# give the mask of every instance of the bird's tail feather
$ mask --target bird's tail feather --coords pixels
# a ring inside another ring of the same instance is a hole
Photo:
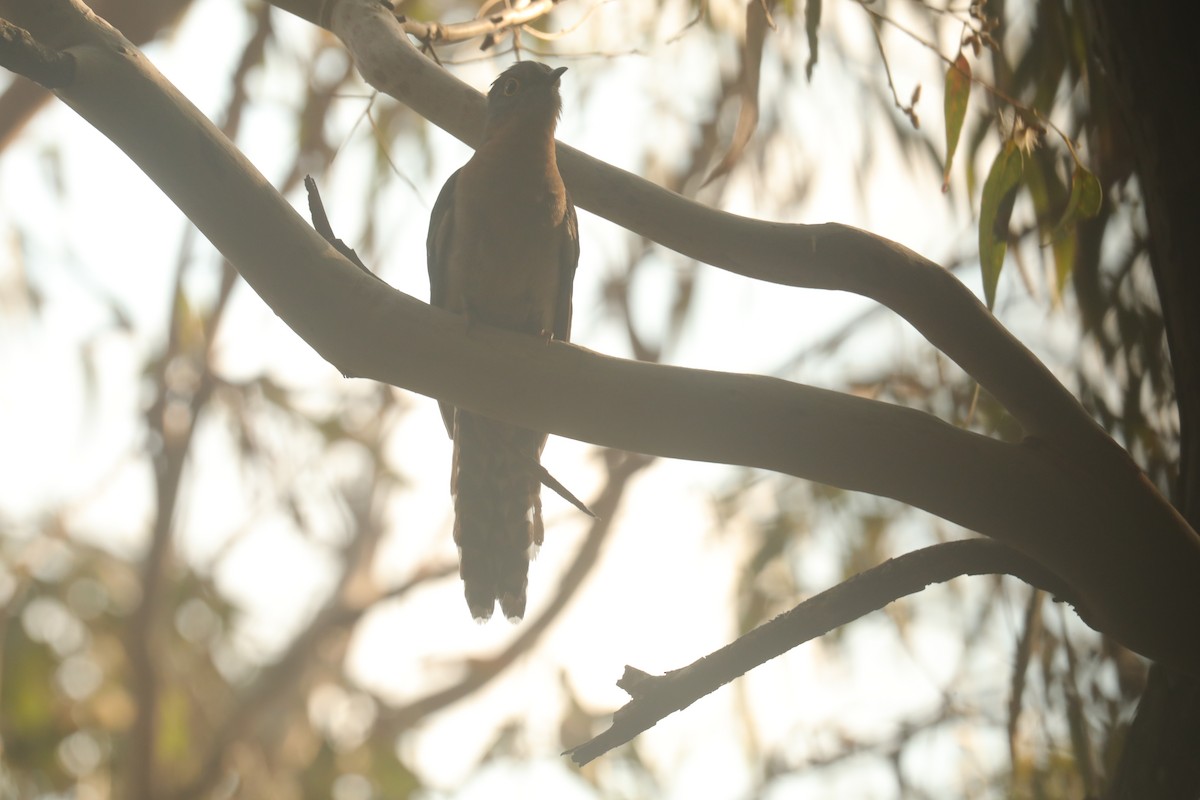
[[[528,563],[544,537],[540,496],[540,481],[530,468],[530,457],[536,462],[546,439],[545,435],[459,410],[455,414],[452,483],[456,514],[454,537],[460,552],[460,572],[468,605],[473,616],[480,621],[490,618],[497,599],[507,619],[519,620],[525,612]]]

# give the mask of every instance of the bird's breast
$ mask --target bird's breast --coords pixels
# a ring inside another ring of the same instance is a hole
[[[553,329],[566,219],[565,196],[559,176],[517,176],[506,170],[463,171],[465,179],[457,188],[455,234],[449,266],[448,297],[461,300],[461,308],[472,320],[532,334]]]

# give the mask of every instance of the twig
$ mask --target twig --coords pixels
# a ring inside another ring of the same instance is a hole
[[[310,176],[305,175],[304,184],[307,194],[310,213],[314,228],[320,235],[344,257],[364,272],[378,280],[383,281],[363,263],[355,251],[339,238],[333,232],[315,180]]]
[[[1074,143],[1068,134],[1038,111],[1018,101],[1002,90],[974,74],[963,73],[971,82],[980,86],[987,92],[1038,123],[1054,131],[1062,139],[1076,161],[1079,161]],[[934,43],[896,21],[867,6],[864,0],[858,0],[859,4],[873,19],[889,24],[932,52],[951,68],[958,69],[953,58],[944,55]]]
[[[915,88],[911,104],[906,106],[900,99],[898,94],[880,33],[880,16],[871,16],[872,30],[885,71],[889,88],[892,94],[895,106],[909,118],[915,128],[920,128],[919,119],[914,108],[920,93],[920,84]]]
[[[679,40],[693,27],[703,20],[708,11],[708,4],[707,0],[700,0],[697,7],[696,15],[678,31],[666,40],[665,44],[672,44]]]
[[[578,20],[556,32],[539,31],[535,28],[527,26],[523,29],[525,33],[537,39],[544,41],[553,41],[573,33],[584,25],[587,21],[601,6],[608,4],[616,0],[600,0],[591,5]]]
[[[562,0],[537,0],[522,8],[506,9],[483,17],[464,22],[444,24],[435,22],[421,22],[398,16],[398,21],[407,33],[420,41],[427,47],[441,43],[449,44],[486,36],[496,37],[507,30],[523,26],[553,10]],[[486,11],[490,4],[480,11]]]

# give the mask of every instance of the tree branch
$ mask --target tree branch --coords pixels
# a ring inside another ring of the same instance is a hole
[[[1035,436],[1016,446],[960,430],[921,412],[774,379],[637,363],[611,358],[577,347],[474,325],[393,290],[349,264],[312,230],[233,146],[120,35],[73,0],[0,0],[0,6],[70,9],[76,18],[46,31],[77,60],[76,81],[58,95],[124,150],[173,200],[291,328],[343,372],[400,386],[503,421],[616,448],[677,458],[754,466],[901,500],[1009,544],[1034,558],[1067,581],[1094,615],[1090,622],[1138,652],[1200,673],[1200,638],[1183,625],[1179,610],[1200,607],[1200,540],[1115,443],[1108,439],[1053,377],[951,274],[899,245],[845,226],[767,224],[706,208],[564,148],[563,162],[574,196],[584,205],[686,254],[745,274],[789,284],[856,291],[893,306],[990,389]],[[333,25],[352,46],[368,81],[406,89],[405,101],[473,140],[480,126],[481,97],[417,55],[391,17],[366,0],[344,0],[333,9]],[[363,57],[383,48],[386,60]]]
[[[69,55],[41,44],[33,39],[28,32],[4,19],[0,19],[0,65],[51,89],[70,84],[74,77],[74,61]]]
[[[1101,457],[1124,457],[1124,453],[1083,411],[1076,400],[1021,342],[1004,329],[968,288],[938,265],[900,245],[864,231],[835,223],[812,225],[786,224],[749,219],[707,207],[558,143],[559,163],[577,205],[691,258],[745,276],[789,286],[846,291],[874,299],[898,313],[995,396],[1031,434],[1052,441],[1070,441],[1074,449],[1089,448]],[[372,0],[338,0],[330,5],[329,28],[344,40],[365,80],[381,92],[391,95],[472,147],[482,134],[484,101],[481,95],[418,53],[389,14]]]
[[[425,22],[411,19],[395,13],[395,6],[382,0],[372,0],[394,19],[403,31],[421,42],[424,46],[458,43],[485,36],[485,42],[481,49],[486,49],[493,43],[498,35],[512,28],[520,27],[549,14],[562,0],[538,0],[514,7],[501,7],[484,16],[456,23]],[[317,25],[328,28],[330,24],[329,16],[336,4],[325,0],[269,0],[271,4]]]
[[[1010,574],[1072,603],[1069,586],[1030,558],[1004,545],[981,538],[938,544],[894,558],[855,576],[803,602],[724,647],[680,669],[655,677],[629,666],[617,684],[633,698],[614,714],[612,726],[598,736],[565,752],[580,766],[627,742],[665,718],[769,660],[908,595],[918,593],[930,585],[965,575]]]

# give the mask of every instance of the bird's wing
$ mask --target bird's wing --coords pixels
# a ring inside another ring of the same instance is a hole
[[[566,212],[563,239],[560,250],[558,295],[555,313],[553,333],[555,338],[562,341],[569,341],[572,318],[572,304],[573,284],[580,254],[579,234],[576,211],[568,192],[566,196]]]
[[[446,308],[446,297],[447,269],[446,260],[449,255],[454,225],[455,188],[460,169],[449,177],[440,192],[431,213],[427,239],[427,266],[430,283],[430,303],[440,308]],[[449,435],[453,438],[454,405],[439,401],[442,416]]]
[[[432,305],[445,308],[445,277],[446,267],[445,260],[449,254],[450,244],[453,234],[453,217],[455,186],[460,170],[454,173],[447,179],[438,196],[431,212],[427,240],[427,265],[430,282],[430,301]]]

